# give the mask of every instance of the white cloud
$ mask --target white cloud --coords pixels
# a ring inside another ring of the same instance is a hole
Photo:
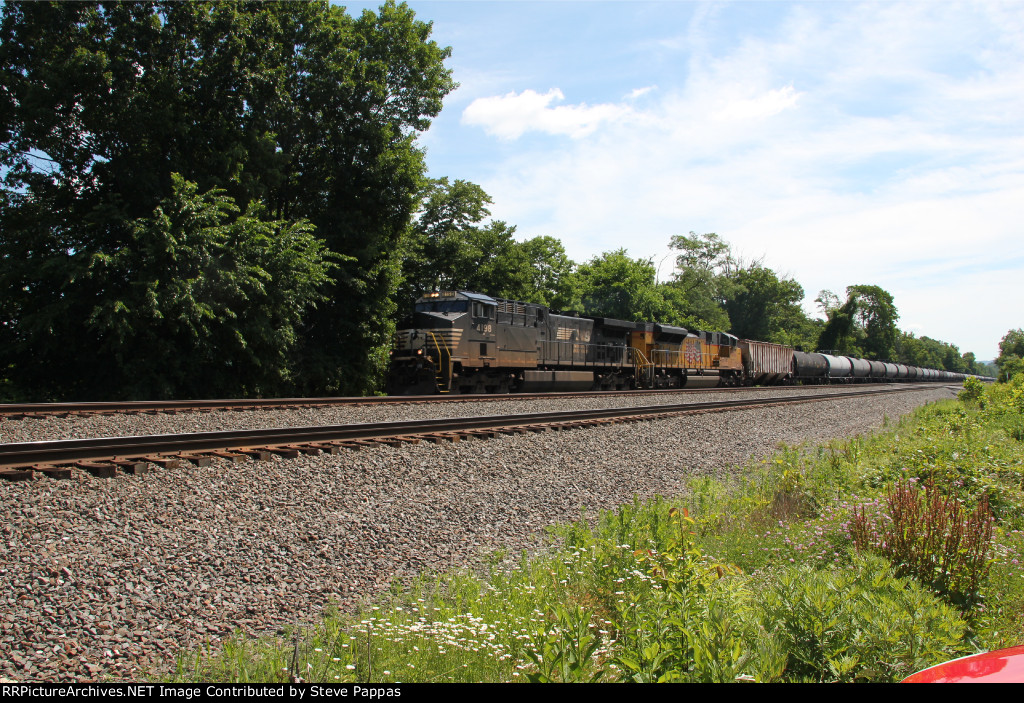
[[[511,92],[501,96],[478,98],[463,110],[462,124],[481,127],[489,134],[505,140],[516,139],[528,131],[538,131],[550,134],[580,138],[591,134],[603,123],[614,122],[630,114],[630,109],[622,105],[604,104],[589,106],[585,104],[551,106],[554,102],[564,100],[564,95],[559,89],[553,88],[543,95],[528,89],[520,93]]]
[[[905,326],[990,359],[1002,334],[1024,321],[1024,297],[1014,291],[1024,274],[1021,215],[1024,198],[1024,141],[1016,126],[1024,109],[1024,58],[1019,52],[1024,22],[1003,4],[797,5],[773,35],[743,38],[721,52],[713,34],[716,14],[688,27],[685,80],[676,87],[662,87],[639,104],[627,101],[650,91],[634,90],[619,103],[567,104],[559,89],[542,94],[529,90],[476,100],[463,112],[462,123],[507,141],[531,131],[574,138],[516,150],[479,181],[494,198],[494,215],[518,225],[520,236],[552,235],[562,239],[571,257],[581,261],[605,250],[626,246],[634,256],[662,258],[672,234],[716,231],[749,259],[765,256],[766,265],[797,278],[811,300],[822,287],[840,292],[852,284],[878,284],[894,293]],[[988,273],[984,269],[1002,260],[1011,267]],[[633,85],[645,85],[652,77],[638,74]]]
[[[729,100],[713,113],[713,119],[727,121],[748,121],[764,119],[778,114],[789,108],[795,106],[800,96],[791,85],[780,89],[772,90],[752,98]]]
[[[657,86],[655,85],[651,85],[632,90],[624,97],[628,100],[634,100],[655,90],[656,90]]]

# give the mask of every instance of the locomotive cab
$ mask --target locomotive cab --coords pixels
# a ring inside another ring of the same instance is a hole
[[[458,391],[458,380],[464,368],[493,366],[496,359],[494,325],[497,301],[485,295],[459,291],[440,291],[427,293],[416,301],[410,327],[396,332],[391,353],[391,364],[387,388],[388,394],[423,394]]]

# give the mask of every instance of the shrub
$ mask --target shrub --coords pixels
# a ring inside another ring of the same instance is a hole
[[[894,565],[899,576],[912,576],[930,587],[950,602],[967,609],[979,601],[980,588],[988,572],[993,532],[993,520],[986,495],[982,497],[976,509],[969,514],[955,497],[943,495],[934,484],[929,483],[923,490],[913,488],[909,483],[900,483],[889,491],[886,499],[888,514],[878,517],[870,515],[864,506],[855,510],[851,526],[852,538],[858,550],[869,550],[883,555]]]
[[[984,384],[976,378],[969,377],[964,380],[963,388],[958,395],[958,399],[965,403],[971,403],[980,404],[984,397]]]
[[[913,672],[957,656],[966,624],[958,613],[912,580],[897,578],[885,560],[868,555],[856,555],[850,567],[819,570],[807,565],[798,565],[782,571],[760,595],[759,604],[763,632],[770,633],[786,656],[782,680],[823,682],[828,681],[898,681]]]

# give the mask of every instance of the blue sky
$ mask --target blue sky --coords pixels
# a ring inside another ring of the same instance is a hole
[[[476,181],[493,197],[492,215],[517,226],[519,237],[557,236],[577,262],[623,246],[635,257],[652,258],[666,279],[674,262],[666,245],[674,234],[717,232],[741,255],[796,279],[806,290],[808,311],[821,288],[842,294],[849,284],[878,284],[894,295],[901,329],[950,342],[984,360],[995,358],[1000,337],[1024,321],[1024,2],[649,2],[641,1],[482,2],[410,1],[419,19],[433,21],[435,41],[454,50],[448,64],[460,86],[423,138],[431,175]],[[379,3],[342,3],[355,13]]]

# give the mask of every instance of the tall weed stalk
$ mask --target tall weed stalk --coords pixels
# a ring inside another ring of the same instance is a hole
[[[946,496],[931,482],[922,489],[915,489],[908,483],[899,483],[888,492],[886,500],[888,511],[887,516],[873,517],[864,506],[855,509],[851,529],[851,536],[858,550],[868,550],[883,555],[894,565],[899,576],[912,576],[930,587],[949,602],[966,610],[979,603],[981,586],[989,572],[994,522],[987,498],[983,496],[976,509],[969,513],[954,496]]]

